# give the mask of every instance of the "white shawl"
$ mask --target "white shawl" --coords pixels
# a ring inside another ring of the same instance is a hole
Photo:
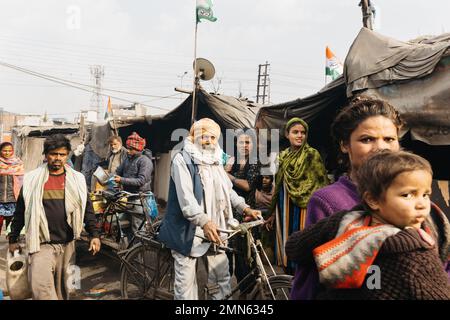
[[[24,175],[23,190],[23,194],[25,205],[25,224],[26,240],[29,253],[34,253],[40,251],[40,243],[50,241],[50,235],[46,216],[43,204],[43,198],[44,184],[48,181],[49,173],[47,164],[45,164]],[[68,224],[73,230],[75,240],[80,236],[83,226],[84,215],[86,207],[87,197],[87,188],[85,179],[83,175],[68,166],[65,166],[65,206]]]
[[[185,140],[184,150],[191,155],[194,161],[198,166],[204,192],[204,203],[207,216],[213,222],[220,228],[224,229],[228,229],[228,223],[233,217],[233,213],[230,195],[232,188],[232,184],[225,171],[221,161],[222,157],[222,149],[218,146],[213,149],[203,149],[195,143],[194,145],[189,138]],[[190,253],[193,257],[203,255],[203,248]],[[203,235],[202,229],[198,227],[196,233]],[[194,239],[194,243],[193,248],[195,248],[200,239]]]

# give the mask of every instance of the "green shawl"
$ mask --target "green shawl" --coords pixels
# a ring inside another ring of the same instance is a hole
[[[279,156],[279,168],[275,178],[275,190],[271,205],[271,213],[274,210],[279,198],[279,194],[284,182],[290,198],[297,207],[306,208],[309,200],[314,191],[325,186],[329,183],[326,170],[320,155],[318,151],[307,144],[307,140],[309,128],[305,121],[299,118],[293,118],[288,123],[286,127],[293,123],[300,123],[306,129],[306,135],[304,143],[298,150],[292,151],[290,147],[281,152]]]

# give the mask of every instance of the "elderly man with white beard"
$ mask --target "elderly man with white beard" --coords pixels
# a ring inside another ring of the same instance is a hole
[[[108,140],[110,148],[110,152],[107,157],[108,161],[108,172],[111,174],[115,174],[116,170],[126,158],[127,156],[127,149],[123,147],[121,137],[119,136],[113,135],[115,136],[111,136]]]
[[[242,197],[237,195],[222,165],[222,150],[218,144],[221,131],[219,125],[209,118],[203,118],[192,125],[189,136],[185,139],[183,149],[173,157],[171,168],[171,175],[167,211],[161,226],[158,239],[173,251],[175,276],[174,285],[174,300],[198,300],[198,293],[196,269],[196,259],[202,257],[207,260],[208,274],[208,283],[219,285],[218,293],[211,294],[213,299],[221,299],[231,292],[231,285],[228,262],[225,252],[211,250],[211,243],[222,244],[220,233],[217,229],[230,229],[228,224],[233,218],[233,208],[247,216],[257,219],[261,212],[250,208]],[[205,242],[202,238],[206,238],[210,241]]]

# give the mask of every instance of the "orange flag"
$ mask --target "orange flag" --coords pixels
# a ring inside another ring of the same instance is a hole
[[[104,118],[105,120],[109,118],[109,117],[112,113],[112,109],[111,100],[109,96],[108,100],[107,111],[105,114]]]

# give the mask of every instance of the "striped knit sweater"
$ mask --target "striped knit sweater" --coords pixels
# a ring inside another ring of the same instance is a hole
[[[388,238],[384,242],[373,264],[380,268],[381,284],[379,289],[368,289],[365,281],[362,287],[357,289],[336,289],[320,286],[316,299],[328,299],[339,300],[346,299],[374,299],[378,300],[389,299],[399,299],[403,300],[418,299],[425,300],[450,299],[450,286],[447,275],[443,267],[443,262],[440,258],[435,246],[431,246],[421,238],[416,229],[406,229]],[[337,233],[342,217],[348,212],[341,212],[320,221],[316,224],[309,227],[300,232],[293,233],[288,240],[285,248],[288,258],[298,263],[304,267],[316,267],[311,250],[333,239]]]

